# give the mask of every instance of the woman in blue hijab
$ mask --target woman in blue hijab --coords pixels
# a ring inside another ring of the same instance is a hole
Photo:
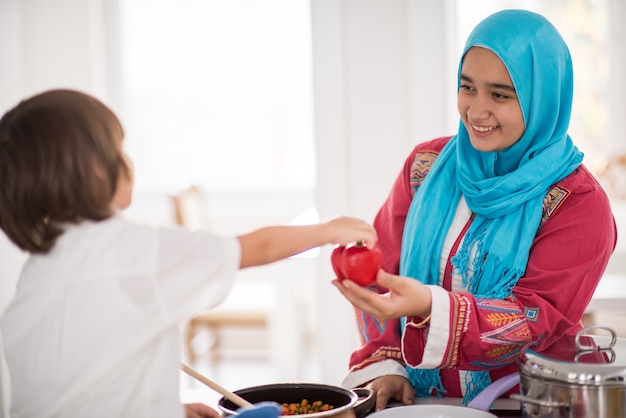
[[[363,345],[350,358],[350,371],[342,384],[348,388],[367,384],[378,394],[377,409],[385,408],[390,397],[410,405],[416,396],[458,396],[467,403],[494,380],[516,371],[515,358],[523,345],[542,336],[575,334],[581,327],[581,319],[616,245],[616,229],[607,194],[582,163],[583,157],[568,134],[573,94],[573,69],[568,47],[554,26],[540,15],[525,10],[504,10],[487,17],[469,35],[458,70],[458,107],[460,122],[457,135],[424,142],[413,149],[374,222],[384,260],[376,285],[367,290],[349,281],[333,283],[356,308]]]

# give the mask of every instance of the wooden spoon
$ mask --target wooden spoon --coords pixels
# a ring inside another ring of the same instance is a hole
[[[181,368],[184,372],[221,394],[227,399],[231,401],[235,404],[240,407],[245,407],[252,406],[252,404],[234,393],[229,391],[210,379],[200,373],[196,370],[184,363],[181,363]]]

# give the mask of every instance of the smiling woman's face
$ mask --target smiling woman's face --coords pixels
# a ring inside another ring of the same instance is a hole
[[[523,117],[516,92],[508,72],[501,60],[490,50],[478,47],[472,47],[465,55],[462,66],[460,84],[457,100],[457,105],[460,116],[467,130],[472,146],[479,151],[490,152],[503,150],[513,145],[521,138],[525,129]]]

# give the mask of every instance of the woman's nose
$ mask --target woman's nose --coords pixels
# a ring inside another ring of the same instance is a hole
[[[490,115],[489,104],[488,98],[486,98],[481,94],[475,96],[467,110],[467,115],[470,120],[481,120],[486,119]]]

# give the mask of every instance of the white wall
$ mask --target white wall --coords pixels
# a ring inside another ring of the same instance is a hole
[[[610,38],[619,41],[612,43],[610,77],[611,82],[610,97],[610,108],[612,111],[609,116],[609,132],[618,133],[622,133],[626,132],[626,119],[624,116],[624,110],[626,86],[626,79],[623,78],[626,71],[626,54],[624,54],[624,43],[618,40],[626,40],[626,27],[623,23],[626,16],[626,3],[622,0],[613,0],[609,2],[609,18]],[[626,153],[626,141],[622,138],[611,142],[612,151]]]
[[[409,151],[417,142],[451,132],[449,116],[455,93],[442,86],[454,84],[444,82],[449,57],[441,51],[449,51],[445,20],[449,17],[449,1],[316,0],[311,2],[313,31],[315,123],[317,154],[317,205],[322,219],[345,213],[371,220],[385,198]],[[317,319],[324,336],[319,342],[323,381],[337,384],[345,374],[350,353],[358,346],[355,321],[352,308],[324,278],[333,277],[329,262],[330,248],[324,248],[318,261],[319,269]]]
[[[8,65],[9,62],[18,63],[20,54],[19,43],[14,41],[18,38],[19,28],[19,20],[15,18],[18,8],[18,0],[2,0],[0,4],[0,107],[3,111],[19,99],[21,92],[20,65]],[[8,240],[4,234],[0,231],[0,313],[5,309],[6,305],[14,293],[16,279],[23,260],[23,255]],[[0,336],[0,417],[8,417],[8,409],[9,384],[7,374],[3,372],[6,368],[2,354],[1,335]]]

